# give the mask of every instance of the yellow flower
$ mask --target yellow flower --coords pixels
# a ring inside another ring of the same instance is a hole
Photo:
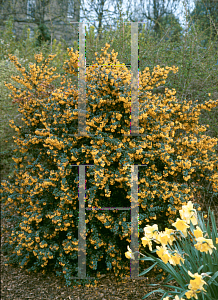
[[[180,259],[184,264],[184,260],[178,252],[179,251],[175,250],[177,252],[175,253],[171,256],[170,261],[169,259],[170,264],[174,265],[181,264]]]
[[[177,218],[176,222],[172,224],[175,228],[176,226],[176,229],[181,231],[184,235],[186,238],[187,236],[187,228],[189,228],[189,227],[184,220],[182,220],[178,218]]]
[[[195,211],[191,217],[189,218],[191,219],[187,219],[187,222],[189,225],[190,221],[191,221],[193,225],[197,225],[198,223],[197,218],[197,214],[196,209]]]
[[[174,240],[175,242],[175,236],[174,238],[173,233],[176,232],[172,229],[165,228],[165,232],[169,235],[169,243],[171,246]]]
[[[192,290],[191,290],[187,292],[186,291],[185,296],[189,299],[191,299],[193,297],[196,299],[198,299],[196,292]]]
[[[141,238],[143,246],[145,247],[147,244],[149,246],[149,250],[152,251],[152,244],[151,240],[147,237],[142,237],[144,238]]]
[[[212,253],[212,248],[213,248],[217,249],[216,248],[213,244],[213,243],[212,239],[206,239],[203,237],[198,237],[197,239],[196,237],[197,244],[194,245],[196,249],[202,252],[206,252],[207,254],[208,250],[211,255]]]
[[[202,290],[206,292],[206,291],[203,287],[204,284],[208,284],[202,279],[202,275],[197,274],[199,273],[192,274],[189,270],[188,272],[189,276],[190,276],[196,279],[192,280],[190,280],[190,284],[189,284],[188,288],[194,290],[198,290],[198,289]]]
[[[125,253],[126,258],[130,259],[130,258],[134,260],[135,260],[134,253],[133,255],[131,248],[130,250],[129,246],[127,246],[128,251],[126,252]]]
[[[182,210],[179,210],[181,218],[181,219],[185,220],[187,224],[189,224],[191,220],[194,226],[195,225],[198,223],[197,220],[197,213],[195,209],[194,210],[193,205],[191,201],[189,201],[187,205],[182,206]]]
[[[161,232],[158,234],[157,241],[163,245],[167,245],[170,241],[170,235],[165,232]]]
[[[166,247],[167,246],[160,246],[162,247],[157,246],[155,247],[159,250],[156,251],[157,254],[165,264],[167,264],[170,258],[170,255]]]
[[[176,295],[174,299],[175,300],[186,300],[182,298],[181,297],[180,299],[178,295]]]
[[[177,294],[173,300],[185,300],[185,299],[177,297],[179,296]],[[168,296],[163,299],[164,300],[170,300],[170,298]]]
[[[158,235],[158,225],[156,224],[152,225],[154,226],[146,225],[145,229],[144,227],[145,236],[148,237],[150,239],[154,238],[157,239]]]
[[[203,237],[203,233],[199,226],[196,226],[196,230],[194,230],[194,234],[195,238],[202,237]]]
[[[218,238],[216,238],[216,244],[218,244]]]

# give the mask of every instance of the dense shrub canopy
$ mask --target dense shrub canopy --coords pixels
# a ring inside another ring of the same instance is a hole
[[[177,72],[179,68],[171,67],[161,68],[157,65],[152,72],[147,67],[139,76],[139,136],[123,136],[130,133],[131,96],[130,91],[131,75],[125,66],[116,61],[117,52],[106,53],[110,45],[106,44],[96,65],[87,69],[87,131],[89,135],[84,137],[78,136],[78,93],[67,74],[78,74],[78,52],[68,51],[70,59],[64,64],[60,87],[56,88],[50,83],[61,75],[54,74],[55,68],[48,69],[48,64],[56,55],[50,55],[46,61],[41,54],[35,55],[36,63],[31,64],[29,73],[19,64],[15,56],[9,56],[24,77],[13,79],[27,87],[21,91],[10,84],[6,84],[12,91],[13,96],[20,104],[19,112],[23,114],[24,127],[16,126],[12,120],[11,125],[19,135],[14,138],[18,146],[13,157],[15,168],[15,178],[2,184],[1,194],[4,205],[3,215],[16,223],[15,228],[11,228],[9,237],[3,247],[10,263],[19,265],[31,271],[56,269],[57,275],[64,274],[68,285],[81,283],[70,278],[78,275],[78,262],[78,168],[71,165],[92,164],[87,169],[86,199],[87,207],[131,207],[130,164],[146,165],[139,168],[139,238],[143,237],[143,228],[148,224],[158,224],[161,230],[170,227],[183,203],[193,199],[193,192],[200,188],[197,183],[203,175],[211,184],[214,192],[218,192],[218,161],[214,151],[218,139],[203,136],[199,136],[199,132],[204,132],[207,127],[197,125],[201,109],[209,110],[218,105],[218,101],[210,101],[200,104],[185,101],[180,105],[175,97],[176,91],[166,88],[164,94],[152,93],[153,88],[164,84],[170,71]],[[87,277],[113,268],[114,272],[122,277],[130,268],[124,254],[130,241],[129,236],[131,232],[130,211],[90,211],[86,213],[87,239]],[[27,159],[26,152],[31,158],[26,169],[21,163]]]

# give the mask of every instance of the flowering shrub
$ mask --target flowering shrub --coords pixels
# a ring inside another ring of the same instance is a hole
[[[90,136],[78,136],[78,92],[72,84],[71,75],[78,75],[78,54],[68,49],[70,59],[64,63],[60,87],[55,87],[51,82],[61,76],[54,73],[55,68],[48,68],[49,62],[56,56],[51,54],[46,60],[41,54],[35,55],[35,63],[30,65],[28,70],[21,66],[15,56],[9,55],[10,59],[22,74],[24,78],[13,77],[15,81],[22,84],[24,88],[19,90],[11,84],[4,84],[13,91],[11,96],[20,104],[19,111],[23,116],[24,126],[17,126],[12,119],[9,125],[17,131],[15,139],[18,148],[14,150],[14,177],[1,185],[1,200],[4,205],[2,216],[15,226],[6,228],[9,234],[2,248],[10,264],[18,265],[30,272],[44,272],[55,269],[57,275],[64,275],[67,285],[78,284],[90,281],[71,279],[78,276],[78,214],[79,210],[78,191],[78,168],[71,165],[90,164],[86,170],[87,180],[86,189],[87,207],[130,207],[131,189],[130,165],[137,164],[147,166],[139,168],[139,222],[141,235],[146,224],[157,220],[158,226],[163,228],[172,223],[182,204],[192,198],[194,189],[192,185],[202,176],[212,184],[213,190],[217,192],[217,158],[213,152],[218,140],[205,136],[198,136],[199,132],[205,132],[205,126],[197,126],[201,108],[210,109],[217,106],[218,101],[209,101],[202,104],[183,103],[179,104],[175,96],[176,91],[166,88],[163,95],[158,94],[152,95],[153,88],[165,83],[168,73],[178,71],[174,66],[165,68],[155,67],[151,74],[148,67],[143,72],[139,72],[139,131],[141,136],[123,136],[130,133],[130,110],[131,106],[130,91],[131,75],[124,64],[120,65],[115,53],[107,54],[109,46],[107,43],[96,65],[87,69],[87,131]],[[126,276],[130,266],[125,259],[124,250],[130,241],[131,228],[130,211],[86,211],[87,277],[99,277],[101,273],[113,269],[116,276]],[[24,166],[23,161],[28,161],[28,166]]]
[[[147,255],[151,258],[141,258],[144,260],[157,261],[152,267],[153,267],[157,264],[169,274],[165,282],[170,282],[173,278],[181,288],[167,285],[163,287],[168,287],[175,288],[175,292],[169,291],[177,296],[173,299],[178,300],[185,295],[189,299],[193,298],[198,299],[209,299],[213,300],[217,299],[218,291],[218,235],[214,217],[209,208],[209,215],[211,215],[212,227],[212,232],[210,231],[208,218],[207,228],[201,216],[197,214],[196,210],[193,207],[193,205],[190,200],[187,205],[183,205],[180,211],[181,219],[177,218],[176,222],[172,224],[176,229],[176,230],[166,228],[164,232],[158,232],[158,227],[156,224],[152,226],[148,226],[144,227],[145,237],[141,239],[144,246],[148,245],[150,250],[152,250],[151,240],[155,240],[160,245],[152,252],[156,252],[160,259],[152,257],[152,255]],[[129,251],[125,253],[126,257],[135,259],[134,255],[128,245]],[[162,298],[170,293],[160,289],[157,291],[165,293],[161,299],[165,300],[169,300],[172,295],[168,296],[164,299]],[[147,298],[151,293],[158,292],[155,290],[146,295],[143,299]],[[140,276],[146,274],[151,268],[150,268],[139,275]],[[208,282],[203,280],[204,276],[210,278]],[[180,297],[178,297],[178,291],[180,291]],[[187,229],[190,230],[188,235]],[[203,287],[206,283],[207,287]]]

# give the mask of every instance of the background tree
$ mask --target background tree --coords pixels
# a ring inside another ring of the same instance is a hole
[[[97,38],[100,40],[98,41],[102,40],[102,35],[104,28],[105,27],[112,26],[116,25],[117,20],[118,20],[122,13],[121,12],[122,8],[121,7],[123,3],[123,0],[117,0],[113,1],[109,0],[99,0],[95,1],[95,0],[88,1],[88,2],[83,0],[82,2],[81,9],[84,15],[83,19],[84,18],[90,22],[91,22],[94,27],[97,31]],[[109,8],[110,4],[114,6],[114,11],[111,11]],[[96,20],[98,23],[97,25],[92,21]],[[88,6],[88,8],[85,7],[85,1]],[[103,26],[103,21],[107,23]],[[108,8],[103,8],[106,6]]]
[[[216,0],[195,0],[195,7],[193,11],[188,15],[188,19],[190,22],[190,24],[194,24],[198,25],[200,30],[206,33],[204,34],[208,36],[203,42],[202,46],[205,47],[210,39],[214,41],[217,38],[218,34],[218,1]]]
[[[36,46],[41,46],[41,45],[43,41],[48,42],[46,41],[50,42],[51,40],[51,35],[50,35],[48,27],[43,23],[44,24],[40,24],[38,27],[38,28],[40,32],[38,37],[37,40]]]
[[[165,40],[169,40],[169,39],[173,42],[177,42],[181,41],[182,33],[183,28],[181,26],[179,22],[178,18],[176,18],[174,14],[168,14],[163,16],[162,16],[159,23],[160,24],[161,36],[162,39],[163,35]]]
[[[140,3],[137,8],[135,3],[131,6],[135,9],[131,12],[129,17],[131,21],[146,21],[148,25],[148,28],[153,30],[154,34],[159,38],[161,37],[161,19],[165,16],[171,15],[174,14],[177,8],[180,1],[176,0],[167,0],[169,1],[161,0],[149,0],[145,11],[145,0],[140,0]]]

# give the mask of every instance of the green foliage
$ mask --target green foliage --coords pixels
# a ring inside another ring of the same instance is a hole
[[[29,70],[22,68],[15,56],[9,55],[10,59],[22,74],[22,78],[14,77],[15,81],[24,86],[22,90],[10,84],[6,84],[20,105],[18,110],[23,116],[23,126],[18,126],[12,119],[9,124],[17,133],[14,140],[17,145],[13,157],[14,177],[2,184],[1,192],[3,208],[2,217],[13,223],[13,227],[4,228],[8,233],[8,237],[1,248],[9,263],[25,268],[30,272],[47,272],[54,269],[59,277],[63,273],[67,285],[86,284],[89,280],[74,280],[70,277],[78,275],[78,214],[79,210],[78,195],[78,168],[71,164],[92,164],[87,168],[86,201],[87,207],[131,207],[131,193],[130,168],[124,165],[147,165],[139,168],[139,238],[143,236],[143,228],[147,225],[157,224],[161,230],[170,225],[178,214],[181,205],[193,198],[193,192],[201,190],[197,184],[202,176],[212,185],[213,191],[217,194],[218,163],[214,150],[218,140],[203,136],[198,132],[205,132],[206,128],[197,124],[201,109],[209,110],[217,106],[218,101],[207,101],[202,104],[184,101],[181,105],[175,96],[176,91],[166,88],[164,94],[153,95],[150,90],[164,84],[170,71],[177,72],[179,68],[171,67],[161,68],[157,66],[150,72],[149,67],[139,74],[139,132],[144,136],[123,136],[130,133],[130,110],[131,106],[130,89],[131,76],[124,64],[120,65],[113,50],[110,55],[106,52],[110,46],[106,44],[100,56],[96,58],[95,67],[87,68],[87,127],[88,137],[77,137],[78,131],[78,96],[77,87],[72,84],[71,77],[78,74],[78,53],[68,50],[69,59],[64,63],[62,76],[54,74],[55,68],[47,68],[56,55],[50,55],[46,60],[41,53],[34,56],[35,63],[29,65]],[[125,259],[124,253],[130,241],[131,228],[130,211],[86,211],[87,276],[94,277],[113,269],[119,281],[129,273],[129,263]],[[61,84],[56,87],[51,83],[61,77]]]
[[[0,60],[5,59],[7,59],[7,52],[11,50],[11,48],[16,49],[16,46],[17,44],[15,36],[13,32],[13,18],[11,15],[6,22],[5,20],[5,30],[1,31],[3,32],[0,31],[1,42],[0,43]]]
[[[205,47],[208,43],[210,39],[215,40],[217,39],[218,31],[218,16],[217,12],[218,10],[218,2],[215,0],[197,0],[196,3],[194,10],[187,17],[187,19],[190,23],[190,25],[194,24],[199,26],[200,30],[200,31],[205,33],[205,38],[202,42],[202,46]]]
[[[166,41],[170,39],[172,43],[173,42],[180,42],[182,37],[182,30],[183,30],[180,24],[179,25],[179,20],[172,14],[168,14],[170,15],[163,16],[161,19],[159,23],[160,23],[161,33],[160,38],[162,38]]]
[[[36,44],[36,47],[40,47],[42,44],[42,42],[50,42],[51,40],[51,35],[50,35],[48,27],[44,24],[46,23],[41,23],[38,27],[39,33]]]
[[[16,145],[13,141],[13,135],[17,132],[9,126],[5,126],[5,124],[8,124],[10,119],[13,119],[17,121],[20,126],[22,124],[21,117],[22,115],[18,113],[17,109],[19,108],[18,104],[12,102],[8,94],[8,88],[4,84],[4,82],[13,83],[13,81],[11,78],[11,74],[14,74],[14,76],[18,76],[19,72],[14,65],[10,60],[0,60],[0,89],[1,91],[0,100],[1,122],[0,127],[1,145],[5,146],[0,148],[5,151],[1,151],[0,158],[1,156],[0,163],[0,170],[2,177],[4,172],[9,172],[6,174],[13,175],[10,172],[10,166],[13,162],[11,157],[12,151]],[[19,52],[18,50],[14,52],[19,58]],[[22,89],[22,84],[18,84],[17,87]],[[20,60],[23,64],[26,61],[22,58]]]
[[[18,76],[19,72],[14,65],[10,61],[8,55],[13,54],[17,57],[25,69],[29,70],[29,63],[34,60],[34,55],[39,52],[35,46],[37,41],[38,33],[36,30],[33,38],[30,38],[30,28],[25,28],[22,33],[21,40],[17,41],[16,40],[13,33],[13,20],[9,19],[6,23],[6,28],[2,33],[0,43],[0,88],[1,92],[0,97],[0,109],[1,113],[0,138],[4,146],[0,154],[0,168],[2,179],[6,179],[9,176],[13,176],[13,172],[12,163],[13,163],[12,156],[13,150],[16,145],[14,142],[13,137],[16,132],[14,129],[9,126],[9,120],[13,119],[17,121],[20,126],[23,122],[21,119],[22,115],[18,111],[19,106],[15,101],[11,101],[11,97],[9,97],[8,89],[4,84],[4,82],[13,84],[14,80],[10,76]],[[62,75],[62,66],[63,62],[67,57],[67,46],[63,47],[64,46],[54,38],[51,48],[48,44],[42,43],[40,51],[44,56],[48,56],[51,52],[57,54],[54,67],[56,67],[58,73]],[[60,80],[58,77],[54,82],[55,85],[60,85]],[[22,89],[22,84],[17,84],[16,86]],[[74,78],[71,78],[75,84],[78,81]],[[27,163],[23,162],[25,166]],[[69,77],[73,77],[70,74]]]

